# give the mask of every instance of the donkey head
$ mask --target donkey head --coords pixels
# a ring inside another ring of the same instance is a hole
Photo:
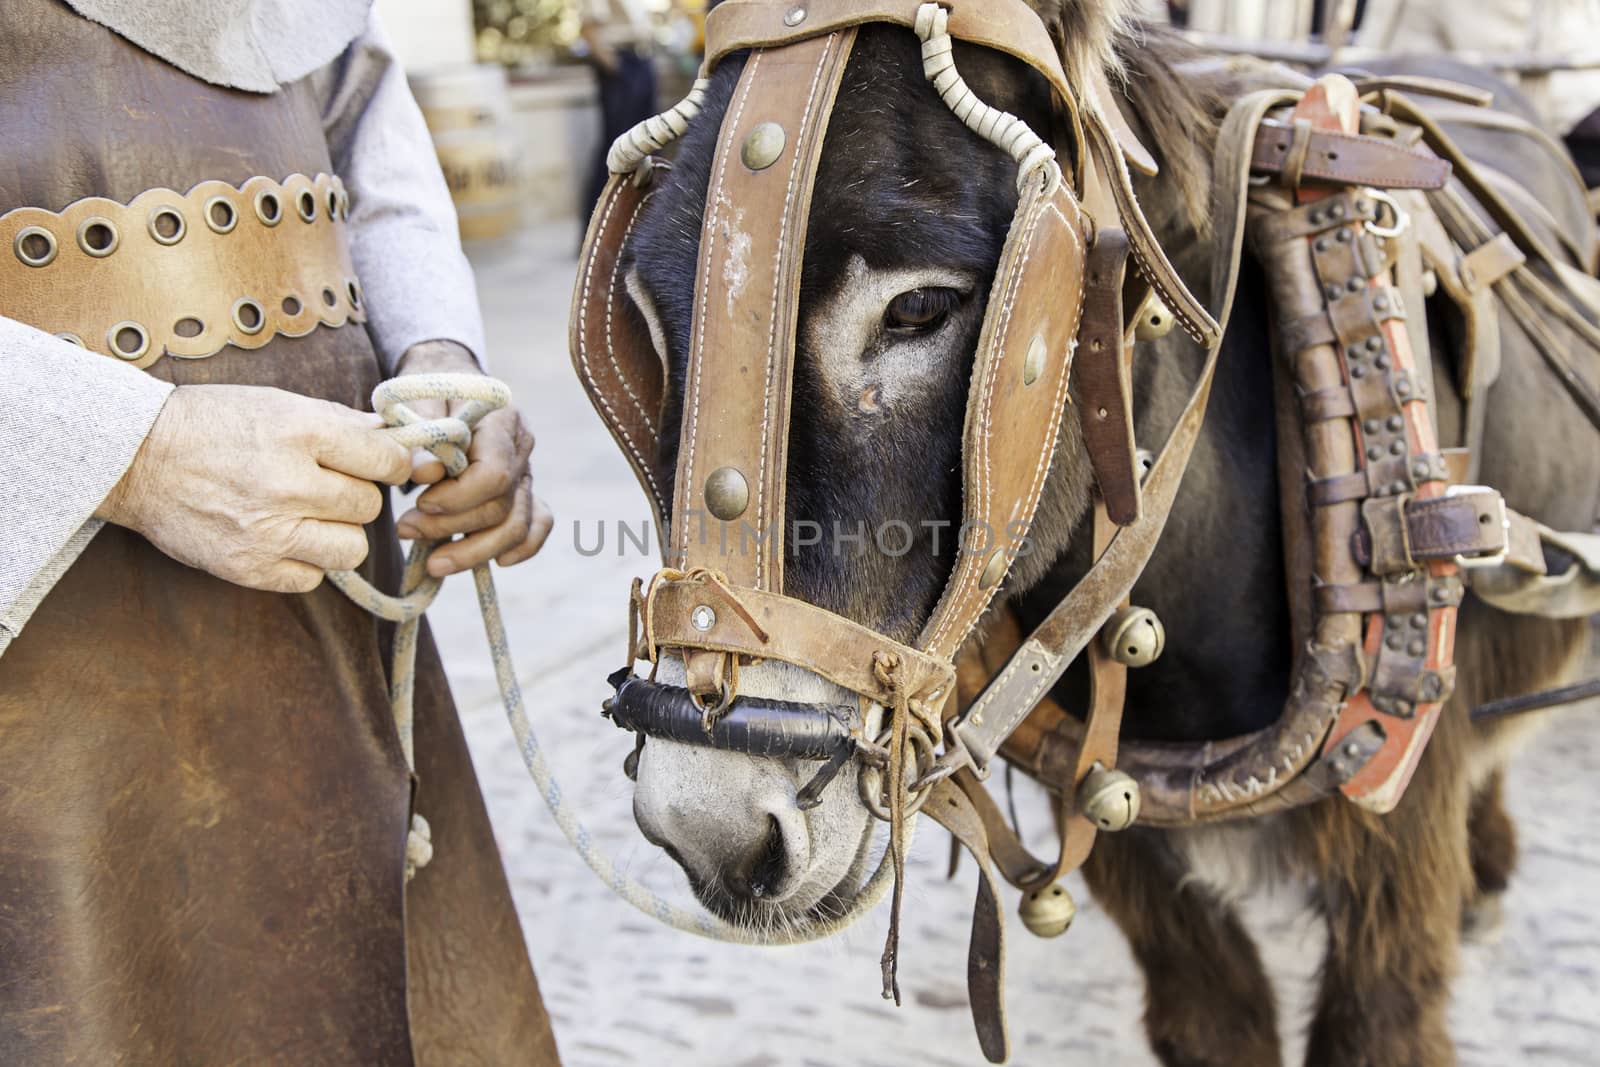
[[[806,237],[800,296],[788,468],[785,592],[911,644],[940,597],[956,559],[962,510],[962,429],[977,344],[1000,254],[1017,204],[1016,163],[957,120],[924,77],[917,38],[903,29],[877,24],[862,28],[826,132]],[[817,765],[716,751],[652,738],[639,755],[634,810],[640,829],[683,867],[704,904],[732,920],[763,924],[828,914],[848,902],[861,882],[875,825],[848,767],[813,810],[801,811],[795,796]],[[637,221],[627,286],[669,373],[656,473],[660,484],[671,484],[677,459],[701,230],[717,132],[741,70],[738,58],[718,67],[703,108]],[[1041,577],[1087,508],[1092,480],[1076,422],[1069,412],[1033,528],[1031,552],[1013,564],[1008,587],[1024,588]],[[963,75],[982,100],[1018,115],[1049,140],[1061,119],[1046,81],[1019,62],[988,50],[957,44],[956,59]],[[1069,71],[1109,61],[1122,5],[1094,0],[1032,0],[1058,43]],[[818,704],[855,704],[855,696],[799,668],[767,664],[740,671],[739,695]],[[662,660],[661,680],[674,683],[672,660]]]

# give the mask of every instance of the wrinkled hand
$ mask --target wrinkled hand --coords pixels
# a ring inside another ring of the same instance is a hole
[[[477,424],[468,453],[469,465],[458,478],[447,480],[443,464],[424,451],[414,456],[413,482],[431,486],[417,499],[417,506],[400,517],[397,524],[399,535],[409,540],[443,541],[458,534],[464,536],[435,548],[428,562],[428,573],[439,578],[492,561],[509,567],[533,557],[544,544],[554,523],[548,507],[533,494],[529,458],[535,441],[516,410],[509,408],[490,413]],[[428,342],[409,349],[399,366],[400,375],[427,373],[482,373],[468,351],[449,342]],[[448,414],[444,402],[411,403],[410,408],[427,419]]]
[[[171,557],[238,585],[276,592],[307,592],[319,585],[326,570],[353,569],[365,559],[369,546],[363,526],[378,517],[386,495],[374,482],[402,484],[411,473],[410,453],[384,433],[382,417],[271,388],[226,385],[182,386],[172,393],[127,472],[96,511],[96,517],[138,532]]]

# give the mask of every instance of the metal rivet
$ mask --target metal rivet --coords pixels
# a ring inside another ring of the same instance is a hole
[[[1365,200],[1357,200],[1355,203],[1355,208],[1359,216],[1368,216],[1373,214],[1373,205],[1371,201]]]
[[[186,234],[187,225],[184,216],[174,207],[163,205],[152,209],[147,221],[147,229],[151,238],[161,245],[170,246],[178,244]]]
[[[1325,253],[1329,250],[1330,246],[1328,239],[1324,237],[1317,239],[1314,243],[1314,250],[1318,253]]]
[[[1393,633],[1387,637],[1385,643],[1387,648],[1393,651],[1399,651],[1405,644],[1403,636],[1397,633]]]
[[[1412,468],[1412,474],[1419,480],[1427,477],[1430,473],[1430,465],[1424,460],[1414,464]]]
[[[1378,357],[1375,361],[1375,366],[1380,370],[1389,370],[1391,363],[1387,355],[1383,355]]]
[[[1407,445],[1405,441],[1401,440],[1397,440],[1391,443],[1389,450],[1390,454],[1397,457],[1403,455],[1407,450]]]
[[[1362,753],[1359,744],[1355,742],[1350,742],[1344,747],[1344,752],[1347,757],[1354,758],[1358,757]]]
[[[125,360],[132,361],[140,359],[148,352],[150,345],[149,334],[141,324],[131,321],[123,321],[112,326],[107,332],[107,343],[114,354]],[[132,334],[132,340],[124,335]]]
[[[19,231],[14,239],[13,250],[18,260],[27,266],[37,268],[46,266],[55,260],[58,252],[58,243],[53,233],[39,226],[28,226]]]
[[[1353,378],[1364,378],[1365,370],[1364,366],[1357,365],[1350,368],[1350,376]]]
[[[1374,435],[1380,432],[1381,426],[1380,420],[1372,418],[1365,421],[1363,428],[1365,433],[1369,435]]]
[[[218,195],[207,200],[203,209],[203,216],[209,228],[219,234],[227,234],[236,228],[238,217],[237,211],[232,202],[225,197]]]
[[[279,224],[283,215],[281,200],[275,192],[269,189],[264,189],[256,192],[253,203],[254,210],[258,220],[268,227],[273,227]]]
[[[797,6],[789,10],[784,17],[784,24],[789,27],[793,27],[798,25],[806,19],[807,15],[807,10],[802,6]]]
[[[1407,652],[1410,656],[1417,657],[1424,655],[1426,648],[1426,643],[1421,639],[1415,639],[1408,644],[1407,648]]]
[[[1398,415],[1393,415],[1388,418],[1386,425],[1391,432],[1400,432],[1404,427],[1404,420],[1402,416]]]
[[[713,472],[707,480],[704,492],[704,498],[708,509],[717,519],[727,522],[737,519],[745,512],[749,501],[748,483],[740,471],[730,466],[720,468]]]
[[[1397,629],[1402,627],[1405,621],[1403,616],[1397,615],[1390,615],[1385,619],[1386,626],[1392,629]]]
[[[1325,288],[1325,297],[1330,302],[1338,299],[1342,293],[1341,287],[1335,284],[1330,283]]]
[[[1444,603],[1448,601],[1450,597],[1450,592],[1446,587],[1442,586],[1432,589],[1432,599],[1436,602]]]
[[[1409,380],[1402,378],[1395,383],[1395,391],[1400,397],[1408,396],[1411,392],[1411,384]]]
[[[1369,461],[1376,461],[1382,457],[1383,451],[1380,446],[1374,445],[1367,448],[1366,455]]]
[[[1359,347],[1352,347],[1347,350],[1347,359],[1353,362],[1362,360],[1365,356],[1363,349]]]
[[[266,322],[264,310],[261,304],[253,299],[246,297],[235,300],[231,310],[231,315],[234,326],[242,333],[248,335],[257,335],[265,328]]]
[[[1033,337],[1025,357],[1022,372],[1022,378],[1024,386],[1031,386],[1042,375],[1047,355],[1047,345],[1041,333]]]
[[[1390,495],[1401,495],[1407,490],[1407,484],[1402,480],[1397,480],[1390,484],[1389,489]]]
[[[1324,212],[1320,209],[1315,209],[1309,215],[1309,222],[1313,225],[1321,225],[1325,217]]]
[[[1385,348],[1385,341],[1380,337],[1373,337],[1366,340],[1365,345],[1366,349],[1370,352],[1377,353]]]
[[[1345,216],[1346,212],[1343,204],[1335,203],[1329,210],[1330,217],[1336,220],[1342,220]]]
[[[979,587],[985,589],[991,588],[998,584],[1005,572],[1007,563],[1007,556],[1004,549],[996,549],[989,559],[979,579]]]
[[[1336,235],[1336,239],[1341,243],[1349,243],[1352,239],[1351,231],[1344,229],[1340,229]]]
[[[78,245],[85,254],[95,258],[104,258],[110,256],[117,248],[120,243],[120,234],[116,225],[108,217],[92,216],[84,220],[78,227],[76,237]]]
[[[1346,287],[1350,293],[1354,293],[1359,292],[1365,285],[1365,279],[1358,276],[1353,276],[1347,280]]]
[[[758,124],[746,137],[741,148],[741,158],[745,166],[752,171],[761,171],[773,165],[781,157],[786,145],[786,134],[782,126],[771,121]]]
[[[694,629],[702,633],[709,632],[714,626],[716,622],[716,615],[713,609],[707,605],[699,605],[692,610],[690,621]]]
[[[1428,616],[1424,613],[1416,613],[1411,616],[1410,621],[1410,625],[1415,629],[1425,629],[1428,624]]]
[[[1373,301],[1373,305],[1374,309],[1380,312],[1387,311],[1390,305],[1390,298],[1385,294],[1379,294]]]

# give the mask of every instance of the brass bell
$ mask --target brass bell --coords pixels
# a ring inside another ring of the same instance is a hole
[[[1149,609],[1140,607],[1127,607],[1113,615],[1101,632],[1104,651],[1115,661],[1131,668],[1147,666],[1159,658],[1164,649],[1165,637],[1164,627],[1156,614]]]
[[[1126,829],[1136,821],[1141,805],[1141,793],[1137,781],[1124,772],[1096,763],[1079,787],[1077,796],[1079,807],[1083,814],[1101,830],[1111,832]]]
[[[1072,923],[1076,914],[1076,906],[1070,894],[1060,883],[1053,883],[1044,889],[1031,891],[1024,895],[1019,908],[1020,917],[1028,930],[1040,938],[1053,938],[1065,933]]]

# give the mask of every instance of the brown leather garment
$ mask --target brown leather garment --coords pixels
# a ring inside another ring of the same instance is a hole
[[[433,824],[436,857],[406,891],[402,869],[412,787],[390,722],[384,668],[389,632],[328,586],[301,597],[246,591],[175,563],[133,533],[108,527],[50,595],[0,662],[0,1063],[182,1063],[555,1064],[557,1055],[454,709],[433,643],[424,633],[417,680],[418,807]],[[180,73],[50,0],[11,0],[0,11],[0,211],[26,205],[55,209],[88,194],[127,200],[149,187],[332,171],[316,104],[303,84],[270,98],[214,88]],[[381,373],[365,331],[347,326],[200,360],[161,359],[150,371],[180,384],[224,382],[274,386],[361,407]],[[400,553],[387,515],[372,527],[368,576],[393,589]]]

